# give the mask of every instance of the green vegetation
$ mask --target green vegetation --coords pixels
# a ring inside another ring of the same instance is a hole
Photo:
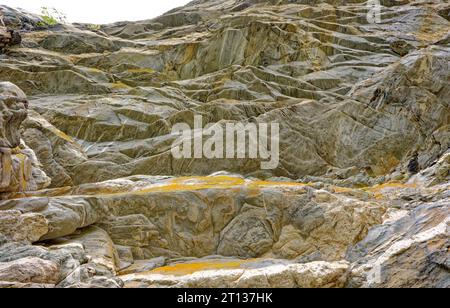
[[[93,24],[91,24],[87,26],[89,30],[96,31],[101,30],[101,25]]]
[[[67,17],[65,14],[58,10],[54,8],[42,7],[41,10],[41,15],[42,21],[38,23],[38,26],[43,27],[49,27],[54,26],[58,24],[63,24],[67,22]]]

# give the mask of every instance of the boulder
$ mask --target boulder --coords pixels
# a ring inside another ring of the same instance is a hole
[[[25,93],[12,83],[6,82],[0,82],[0,104],[1,108],[0,113],[0,164],[1,172],[0,193],[7,193],[42,189],[48,186],[50,180],[40,168],[40,164],[33,151],[26,146],[21,140],[20,129],[22,122],[26,119],[28,112],[28,101]]]
[[[349,265],[345,262],[337,262],[333,263],[319,262],[304,264],[292,264],[275,260],[256,260],[248,261],[228,259],[210,259],[208,260],[196,260],[188,262],[172,264],[149,272],[125,275],[121,276],[126,287],[137,288],[153,287],[218,288],[339,288],[345,286],[349,273]]]
[[[37,258],[24,258],[16,261],[0,263],[0,281],[5,282],[31,283],[40,284],[47,284],[52,285],[56,284],[58,280],[59,268],[57,264]]]
[[[20,242],[23,241],[30,243],[37,242],[43,236],[48,233],[48,223],[43,215],[35,213],[27,213],[23,214],[19,211],[0,211],[0,233],[10,241]]]

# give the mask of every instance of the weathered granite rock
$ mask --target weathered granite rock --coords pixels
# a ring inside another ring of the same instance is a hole
[[[116,51],[121,47],[116,47],[113,41],[105,37],[90,32],[84,33],[80,31],[79,32],[65,33],[52,33],[44,38],[40,43],[41,46],[47,50],[56,51],[73,54],[96,53],[102,53],[108,51]]]
[[[137,260],[133,262],[132,261],[132,265],[127,267],[123,270],[119,272],[120,275],[124,275],[138,273],[143,273],[151,271],[155,269],[163,267],[166,263],[166,259],[163,257],[159,257],[154,259],[146,260]]]
[[[88,160],[72,171],[55,166],[53,186],[66,185],[70,183],[91,183],[138,174],[205,175],[224,170],[231,172],[267,177],[274,175],[295,178],[314,175],[334,175],[354,167],[367,177],[386,176],[410,159],[411,153],[421,148],[421,167],[425,168],[448,148],[449,109],[446,99],[448,92],[448,46],[432,45],[448,36],[449,22],[441,15],[448,7],[437,1],[427,5],[412,2],[383,8],[390,19],[382,24],[369,24],[364,1],[347,4],[323,1],[316,8],[308,4],[280,2],[275,5],[265,1],[243,5],[240,1],[231,1],[224,4],[206,1],[178,9],[155,20],[102,26],[101,31],[94,32],[78,25],[67,25],[50,31],[26,34],[24,40],[31,48],[16,48],[2,65],[0,77],[14,81],[30,94],[54,94],[33,102],[33,107],[58,129],[77,140],[88,156]],[[193,114],[202,114],[208,122],[228,121],[239,122],[279,122],[281,126],[281,161],[278,168],[269,172],[260,172],[258,159],[230,160],[185,159],[172,161],[170,146],[174,138],[170,134],[171,127],[178,122],[190,122]],[[355,16],[354,25],[348,25],[347,16]],[[86,96],[66,97],[67,92]],[[25,65],[19,58],[29,61]]]
[[[33,151],[27,147],[23,142],[19,147],[13,149],[5,148],[1,149],[0,156],[1,154],[1,166],[2,170],[0,188],[0,193],[9,193],[40,190],[49,186],[51,180],[50,179],[41,168],[41,166]]]
[[[0,211],[0,233],[4,236],[10,241],[20,242],[23,241],[31,243],[36,242],[43,236],[48,233],[48,223],[44,216],[40,214],[34,213],[27,213],[23,214],[19,211]]]
[[[274,235],[272,229],[270,220],[266,216],[266,210],[263,208],[255,207],[244,204],[239,216],[233,219],[222,232],[220,244],[218,248],[218,254],[229,256],[257,257],[263,255],[271,249],[274,243]],[[274,226],[278,223],[273,222]]]
[[[92,263],[105,268],[114,275],[118,270],[118,254],[111,239],[106,231],[94,226],[88,227],[78,231],[65,238],[64,245],[81,244],[90,263]]]
[[[350,286],[355,287],[377,287],[400,288],[410,287],[421,288],[450,288],[450,257],[449,253],[450,215],[449,198],[432,203],[424,203],[400,219],[374,228],[364,240],[349,251],[348,260],[355,261],[352,271],[353,278]]]
[[[16,29],[31,30],[37,26],[39,22],[42,22],[42,19],[36,15],[26,11],[19,8],[12,8],[4,5],[0,5],[0,15],[2,18],[4,25],[10,28]]]
[[[28,101],[25,93],[12,83],[8,82],[0,82],[0,167],[1,171],[0,176],[0,193],[9,192],[14,192],[30,190],[38,190],[47,187],[50,179],[46,175],[40,168],[40,164],[33,151],[28,148],[25,144],[21,142],[20,127],[22,123],[27,117]]]
[[[20,33],[16,32],[16,31],[4,28],[3,27],[1,23],[0,25],[0,54],[6,52],[8,48],[12,46],[19,45],[21,42],[21,37]]]
[[[22,243],[9,243],[4,245],[0,246],[0,263],[9,264],[14,264],[20,260],[27,259],[37,259],[57,265],[57,277],[55,281],[43,282],[45,284],[50,284],[54,285],[62,280],[82,264],[86,263],[88,261],[86,257],[82,246],[70,246],[55,248],[47,248],[40,246],[33,246]]]
[[[421,185],[432,186],[448,183],[450,182],[450,151],[447,151],[441,158],[430,167],[424,170],[416,176],[409,179],[409,183],[420,183]]]
[[[228,259],[208,259],[174,264],[154,270],[150,272],[125,275],[121,276],[126,287],[138,288],[159,287],[166,287],[215,288],[328,288],[337,288],[345,286],[349,273],[349,265],[345,262],[337,262],[333,263],[319,262],[304,264],[298,264],[283,262],[275,260],[258,260],[248,261]]]
[[[101,222],[98,226],[107,231],[111,237],[115,244],[123,246],[140,247],[146,247],[150,245],[152,240],[159,237],[158,229],[150,222],[146,216],[138,214],[135,215],[125,216],[114,218],[110,220]]]
[[[0,289],[51,289],[55,287],[54,285],[48,284],[42,284],[28,283],[8,282],[0,282]]]
[[[46,199],[47,205],[35,211],[48,220],[49,232],[40,239],[47,240],[73,234],[77,229],[96,224],[109,233],[115,244],[132,248],[134,256],[138,259],[162,256],[192,256],[203,257],[216,254],[249,258],[264,256],[268,253],[278,257],[291,259],[319,252],[326,261],[338,261],[343,258],[348,247],[363,239],[370,227],[381,223],[385,210],[383,205],[355,200],[347,196],[343,197],[308,187],[301,183],[253,181],[231,176],[212,176],[203,178],[165,179],[142,177],[129,188],[123,185],[121,191],[110,192],[105,188],[116,185],[120,187],[120,180],[94,185],[81,186],[73,191],[75,195],[57,196]],[[13,210],[34,199],[24,199],[0,202],[0,206]]]
[[[20,126],[27,116],[28,102],[27,98],[24,92],[10,82],[1,82],[0,87],[1,120],[0,125],[0,148],[17,148],[20,144]]]
[[[122,287],[123,284],[120,279],[114,277],[116,273],[116,256],[111,240],[104,231],[94,227],[90,227],[76,235],[72,235],[69,239],[61,239],[48,243],[48,247],[28,245],[24,243],[8,243],[0,246],[0,288],[29,288],[44,287],[101,288]]]
[[[73,186],[74,169],[88,160],[86,154],[79,144],[75,142],[72,138],[63,133],[35,112],[31,111],[28,117],[24,122],[22,126],[22,137],[26,143],[34,152],[41,165],[43,170],[51,179],[51,183],[50,188],[56,187]]]
[[[414,47],[405,41],[401,40],[391,43],[390,47],[393,51],[401,56],[403,56],[407,55],[410,51],[414,49]]]
[[[9,282],[27,283],[46,284],[56,284],[58,279],[59,271],[58,264],[37,258],[24,258],[16,261],[0,263],[0,281]]]
[[[73,272],[63,281],[56,287],[61,288],[84,288],[82,289],[91,288],[122,288],[124,285],[122,281],[118,278],[114,277],[110,272],[101,267],[98,267],[94,265],[82,265]]]

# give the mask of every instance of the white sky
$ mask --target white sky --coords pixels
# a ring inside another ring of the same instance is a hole
[[[69,22],[79,22],[99,24],[110,23],[118,21],[132,21],[149,19],[160,15],[176,7],[187,4],[191,0],[0,0],[0,4],[6,5],[12,7],[19,7],[34,13],[40,13],[42,6],[53,7],[66,14]]]

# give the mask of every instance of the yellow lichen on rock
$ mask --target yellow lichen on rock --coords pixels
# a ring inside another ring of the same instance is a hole
[[[241,266],[254,261],[252,259],[242,260],[225,260],[205,260],[201,262],[183,263],[176,264],[158,268],[149,272],[140,273],[139,275],[154,274],[168,275],[181,276],[192,274],[196,272],[205,271],[219,270],[230,269],[238,269],[243,267]]]
[[[27,189],[27,180],[30,176],[31,168],[30,163],[26,155],[20,153],[15,155],[18,158],[19,162],[19,171],[18,173],[19,179],[18,179],[21,191],[26,191]]]
[[[274,188],[293,188],[301,188],[307,185],[294,182],[277,182],[263,181],[247,180],[239,177],[223,176],[211,176],[207,177],[183,177],[170,180],[166,182],[138,190],[135,192],[141,194],[178,191],[190,191],[210,189],[222,189],[245,188],[251,189]]]

